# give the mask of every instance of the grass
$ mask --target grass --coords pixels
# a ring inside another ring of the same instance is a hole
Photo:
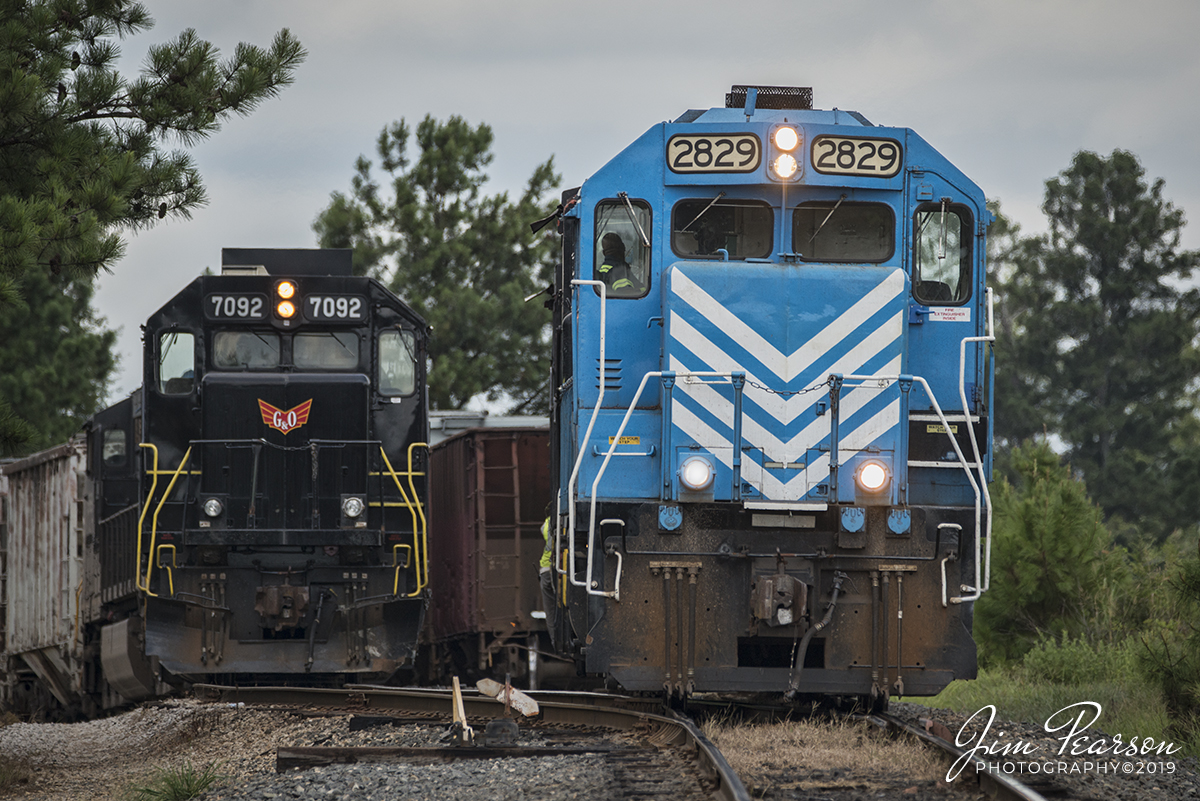
[[[915,783],[936,785],[946,771],[939,757],[926,749],[916,748],[865,723],[843,719],[785,721],[761,724],[748,724],[717,718],[702,723],[703,731],[717,746],[746,785],[758,797],[764,793],[837,788],[870,791],[878,781],[887,781],[896,776],[903,776]]]
[[[211,763],[199,769],[185,761],[182,766],[174,768],[158,768],[147,785],[131,787],[127,794],[128,801],[188,801],[197,797],[222,780],[217,764]]]
[[[1090,646],[1081,643],[1051,644],[1039,644],[1019,665],[981,670],[976,680],[954,682],[934,698],[913,699],[927,706],[947,709],[969,715],[990,704],[997,708],[997,717],[1042,726],[1055,713],[1069,705],[1085,701],[1099,703],[1103,709],[1100,718],[1092,728],[1110,735],[1121,734],[1126,741],[1133,737],[1170,741],[1182,747],[1181,755],[1200,756],[1200,738],[1195,731],[1183,730],[1170,717],[1159,690],[1139,673],[1133,660],[1131,646]]]
[[[0,795],[4,795],[29,782],[33,776],[29,766],[23,761],[0,755]]]

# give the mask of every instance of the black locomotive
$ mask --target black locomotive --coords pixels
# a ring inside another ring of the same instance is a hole
[[[425,365],[428,328],[418,315],[376,280],[352,275],[350,251],[225,249],[221,274],[198,277],[149,318],[144,328],[144,384],[134,395],[97,414],[85,430],[86,440],[56,450],[58,455],[7,465],[8,607],[12,623],[5,646],[5,697],[18,708],[25,693],[48,687],[64,706],[89,710],[161,694],[163,680],[229,682],[383,680],[412,661],[428,598]],[[32,510],[47,508],[45,465],[74,456],[87,473],[78,486],[82,510],[77,532],[42,531]],[[46,627],[21,611],[38,607],[43,595],[69,625]],[[31,539],[64,537],[65,574]],[[16,555],[29,567],[28,581],[11,569]]]

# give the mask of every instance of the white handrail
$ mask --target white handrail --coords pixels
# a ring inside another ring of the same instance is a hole
[[[559,574],[568,574],[571,584],[578,587],[590,587],[587,581],[579,581],[575,574],[575,539],[574,535],[576,514],[575,507],[575,486],[583,458],[602,404],[605,392],[606,377],[605,372],[606,284],[599,280],[572,279],[572,286],[594,286],[599,288],[600,295],[599,386],[599,395],[584,437],[578,449],[578,454],[569,479],[568,488],[568,510],[569,570],[559,570]],[[561,553],[561,541],[562,533],[559,529],[556,533],[555,553]],[[588,573],[590,577],[591,555],[589,551]],[[573,307],[578,309],[578,300]]]
[[[975,601],[990,587],[990,568],[992,536],[992,507],[986,477],[974,428],[968,418],[967,425],[976,465],[980,475],[980,481],[987,510],[986,530],[987,548],[982,584],[980,584],[980,570],[979,552],[980,548],[979,525],[977,520],[975,545],[976,555],[976,587],[971,590],[973,594],[961,597],[961,601]],[[965,363],[966,343],[971,342],[994,342],[993,293],[991,288],[986,288],[987,306],[987,335],[980,337],[966,337],[960,343],[959,393],[964,412],[969,418],[968,405],[965,389]]]

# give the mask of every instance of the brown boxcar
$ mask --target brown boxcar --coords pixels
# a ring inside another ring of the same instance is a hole
[[[433,445],[430,456],[430,581],[432,595],[425,636],[425,679],[437,681],[453,674],[467,677],[512,675],[514,682],[535,686],[547,676],[546,660],[553,660],[542,607],[538,571],[544,545],[541,529],[549,496],[549,438],[545,419],[492,421],[480,416],[479,425],[509,425],[513,427],[472,427]]]

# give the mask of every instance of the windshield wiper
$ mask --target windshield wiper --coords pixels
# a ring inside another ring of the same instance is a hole
[[[841,204],[847,198],[847,194],[842,194],[837,202],[823,220],[814,233],[808,240],[808,244],[811,244],[816,237],[820,232],[828,221],[833,215]]]
[[[722,198],[726,195],[725,191],[721,191],[708,205],[689,222],[679,230],[679,233],[683,233],[687,232],[688,228],[698,220]]]

